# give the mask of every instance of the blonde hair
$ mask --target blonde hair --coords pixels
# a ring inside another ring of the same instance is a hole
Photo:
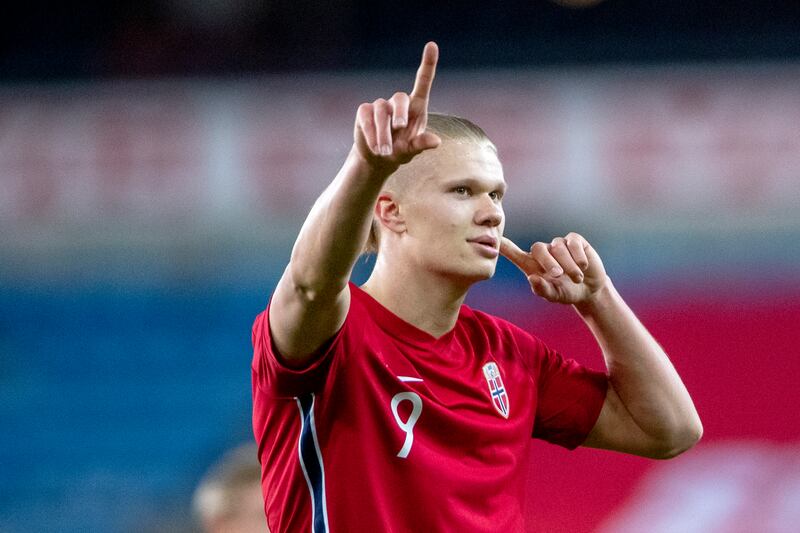
[[[255,444],[247,443],[228,451],[207,471],[195,491],[192,504],[195,516],[200,523],[206,524],[216,519],[225,519],[239,512],[239,491],[260,485],[261,479],[261,469],[257,455],[257,448]]]
[[[481,147],[488,147],[497,154],[497,148],[482,128],[465,118],[450,114],[434,113],[429,113],[427,123],[426,130],[435,133],[445,142],[471,142]],[[373,219],[367,241],[362,253],[377,253],[379,249],[379,222]],[[398,173],[396,172],[387,180],[387,184],[393,181],[392,178]]]

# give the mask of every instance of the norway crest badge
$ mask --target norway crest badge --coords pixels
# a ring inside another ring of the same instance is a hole
[[[504,418],[508,418],[509,412],[509,398],[501,376],[498,365],[494,362],[489,362],[483,366],[483,372],[486,379],[493,404],[495,408]]]

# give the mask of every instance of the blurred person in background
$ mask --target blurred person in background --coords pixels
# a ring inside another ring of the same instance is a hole
[[[195,491],[193,499],[193,510],[196,518],[205,533],[270,533],[264,518],[264,505],[261,486],[261,468],[258,461],[256,447],[252,444],[244,444],[229,451],[208,470]]]
[[[703,430],[690,396],[664,352],[617,293],[597,253],[583,237],[574,233],[532,246],[529,254],[502,236],[505,224],[502,201],[506,186],[496,148],[481,129],[463,118],[428,113],[429,96],[439,54],[435,43],[427,43],[412,92],[363,104],[357,109],[353,147],[340,173],[317,200],[298,236],[290,260],[267,308],[253,324],[253,425],[261,456],[267,521],[272,531],[524,531],[523,512],[531,436],[572,449],[580,445],[657,458],[672,458],[696,444]],[[551,302],[573,305],[602,347],[609,373],[592,370],[547,348],[540,340],[508,322],[462,305],[470,285],[491,277],[502,253],[523,271],[534,293]],[[371,277],[360,288],[350,281],[353,266],[367,245],[378,252]]]

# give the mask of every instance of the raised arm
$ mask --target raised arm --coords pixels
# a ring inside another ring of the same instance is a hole
[[[381,99],[359,105],[354,126],[354,144],[343,166],[333,181],[316,201],[301,229],[292,251],[291,258],[274,292],[269,311],[270,328],[273,341],[285,364],[297,368],[310,364],[316,352],[342,325],[349,309],[350,299],[348,284],[353,267],[368,237],[374,205],[385,181],[397,168],[423,151],[437,147],[441,141],[435,134],[426,131],[429,97],[438,59],[438,47],[430,41],[424,48],[422,59],[411,94],[397,92],[388,100]]]
[[[602,349],[608,370],[610,382],[606,399],[595,426],[585,442],[585,446],[614,450],[654,458],[667,458],[675,456],[693,446],[702,435],[702,425],[688,392],[664,351],[640,322],[616,290],[608,277],[598,254],[582,236],[573,233],[548,243],[534,243],[529,254],[504,237],[500,251],[526,274],[534,293],[552,302],[572,304],[591,330]]]

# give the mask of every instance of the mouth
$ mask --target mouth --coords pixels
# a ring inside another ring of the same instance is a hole
[[[499,256],[498,244],[498,240],[491,236],[483,236],[473,239],[468,239],[468,242],[474,245],[478,250],[482,252],[482,255],[493,258]]]

